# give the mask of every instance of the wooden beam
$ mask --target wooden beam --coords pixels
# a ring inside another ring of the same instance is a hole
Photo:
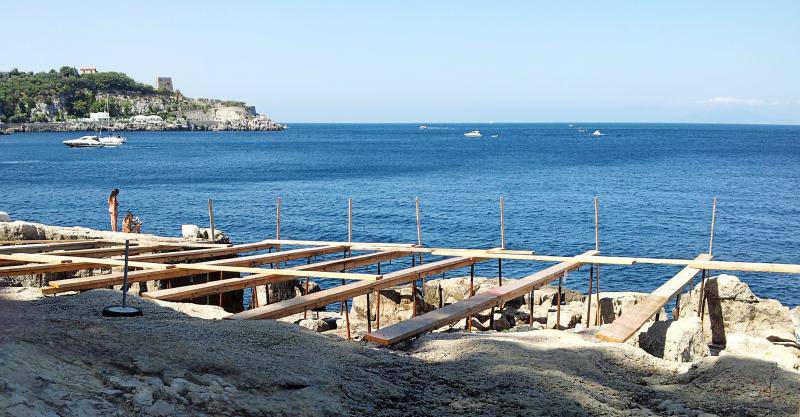
[[[382,279],[375,281],[366,281],[348,284],[328,289],[300,297],[282,301],[246,311],[226,317],[226,319],[240,320],[247,319],[275,319],[314,308],[323,307],[329,304],[382,289],[403,284],[428,276],[471,265],[481,260],[467,258],[451,258],[396,271],[383,275]]]
[[[373,274],[349,273],[328,272],[320,271],[299,271],[294,269],[276,268],[267,270],[263,268],[247,267],[216,265],[211,265],[202,263],[182,264],[170,265],[177,268],[182,269],[211,272],[233,272],[257,274],[263,274],[268,272],[272,275],[280,275],[288,277],[306,277],[339,279],[360,280],[377,280],[382,276]]]
[[[70,249],[81,249],[94,248],[104,246],[113,246],[119,243],[103,240],[95,240],[89,241],[83,240],[81,241],[58,241],[51,243],[47,243],[25,244],[0,247],[0,254],[23,253],[36,253],[61,249],[65,250]]]
[[[347,246],[325,246],[285,251],[234,258],[224,259],[206,262],[207,265],[239,266],[249,267],[317,256],[344,251]],[[89,277],[50,281],[50,287],[41,288],[44,294],[51,294],[63,292],[106,287],[121,284],[123,277],[122,273]],[[170,279],[184,277],[199,274],[196,270],[174,268],[169,270],[161,271],[146,270],[128,273],[128,282],[135,282]]]
[[[609,325],[601,329],[596,335],[597,339],[613,342],[623,342],[632,336],[672,298],[681,291],[700,270],[687,266],[678,273],[632,307],[626,311]],[[708,254],[702,254],[695,258],[698,261],[708,261],[713,257]]]
[[[112,266],[125,266],[125,261],[117,259],[97,258],[39,254],[14,253],[9,255],[0,255],[0,259],[6,260],[48,263],[88,263]],[[175,265],[146,262],[128,262],[129,267],[149,269],[157,269],[157,270],[174,268]]]
[[[154,291],[143,293],[144,297],[154,299],[175,301],[195,298],[201,296],[237,290],[284,281],[291,278],[284,275],[265,273],[252,275],[241,278],[233,278],[210,282]],[[387,261],[410,255],[410,252],[394,251],[367,254],[351,257],[298,266],[290,268],[301,271],[340,271],[352,269]]]
[[[528,294],[530,290],[538,288],[553,280],[562,276],[566,272],[579,268],[583,264],[576,260],[582,256],[590,256],[596,254],[596,250],[590,250],[579,256],[573,257],[573,260],[557,264],[520,279],[510,280],[504,285],[480,293],[466,299],[404,321],[365,335],[366,340],[387,345],[399,342],[439,328],[462,319]]]

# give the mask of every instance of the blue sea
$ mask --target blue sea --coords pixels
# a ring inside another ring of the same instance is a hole
[[[468,248],[489,248],[500,246],[499,198],[504,195],[507,248],[535,250],[538,254],[573,255],[594,248],[594,195],[600,198],[600,248],[605,255],[686,258],[708,251],[712,198],[718,197],[714,255],[719,260],[800,263],[800,126],[652,124],[550,124],[434,124],[423,130],[415,124],[293,124],[284,132],[129,132],[127,145],[114,149],[68,149],[60,143],[79,134],[35,133],[0,136],[0,208],[14,218],[64,226],[108,227],[106,197],[112,188],[120,188],[120,211],[130,210],[142,218],[145,232],[177,237],[183,223],[208,224],[207,199],[214,199],[216,225],[237,243],[275,237],[275,197],[283,197],[282,237],[292,239],[347,240],[347,197],[353,197],[354,241],[416,242],[414,198],[420,197],[422,212],[422,238],[425,245]],[[678,267],[638,265],[627,267],[604,266],[600,281],[602,290],[651,291],[676,272]],[[758,296],[776,298],[791,306],[800,304],[799,275],[735,273],[747,281]],[[503,276],[520,277],[542,268],[544,264],[505,261]],[[586,291],[588,270],[570,274],[566,286]],[[477,267],[479,275],[495,276],[495,261]],[[595,138],[576,128],[599,129],[607,135]],[[483,138],[464,138],[463,132],[480,128]],[[453,271],[446,276],[462,275],[467,271]]]

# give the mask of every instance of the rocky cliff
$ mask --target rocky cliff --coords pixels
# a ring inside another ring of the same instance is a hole
[[[285,127],[263,115],[259,115],[254,106],[247,106],[244,102],[189,98],[176,91],[157,90],[148,85],[142,84],[121,73],[105,72],[79,75],[73,68],[63,67],[60,72],[30,73],[15,71],[0,74],[0,130],[23,131],[68,131],[91,130],[110,125],[112,130],[281,130]],[[110,120],[97,116],[105,112],[109,114]]]

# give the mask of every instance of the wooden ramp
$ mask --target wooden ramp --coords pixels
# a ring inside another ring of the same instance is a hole
[[[225,317],[225,319],[237,320],[254,319],[276,319],[300,312],[316,308],[382,289],[406,283],[428,276],[471,265],[482,260],[458,257],[441,260],[385,274],[380,280],[358,282],[327,289],[322,291],[260,307]]]
[[[687,266],[674,276],[618,318],[597,333],[597,339],[613,342],[623,342],[632,336],[672,298],[681,291],[700,270]],[[708,261],[713,257],[708,254],[702,254],[694,259],[700,261]]]
[[[455,303],[367,334],[365,339],[370,341],[387,345],[394,344],[431,331],[506,302],[525,295],[532,289],[538,288],[556,279],[565,273],[581,267],[582,263],[577,261],[570,261],[557,264],[520,279],[514,280],[508,280],[506,284],[489,290]],[[578,256],[589,256],[596,255],[598,251],[590,250]]]
[[[205,295],[215,294],[283,281],[297,278],[282,275],[266,273],[256,274],[241,278],[231,278],[203,283],[147,292],[142,294],[146,298],[175,301],[194,298]],[[393,260],[402,257],[412,255],[407,251],[386,251],[351,257],[292,267],[291,269],[306,271],[320,271],[327,272],[342,271]]]
[[[211,261],[204,263],[209,265],[251,267],[290,260],[306,258],[338,252],[346,250],[347,246],[324,246],[284,251]],[[50,287],[41,288],[43,294],[54,294],[63,292],[101,288],[116,285],[121,285],[123,281],[123,273],[117,273],[90,277],[50,281]],[[129,272],[128,279],[129,283],[145,281],[171,279],[200,274],[204,272],[193,269],[172,268],[164,270],[149,270]]]

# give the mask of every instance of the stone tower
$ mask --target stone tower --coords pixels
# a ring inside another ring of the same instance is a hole
[[[167,91],[172,92],[173,90],[173,85],[171,77],[156,77],[156,81],[155,86],[157,90],[163,91]]]

